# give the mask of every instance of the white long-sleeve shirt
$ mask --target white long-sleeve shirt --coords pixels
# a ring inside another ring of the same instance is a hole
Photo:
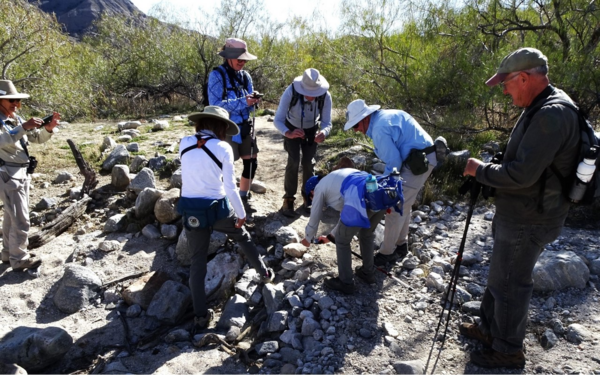
[[[188,147],[197,144],[197,138],[194,136],[186,136],[181,141],[179,150],[182,167],[182,197],[193,198],[198,198],[221,199],[227,196],[234,210],[237,217],[241,219],[247,217],[236,185],[234,168],[233,163],[233,152],[230,145],[226,142],[215,139],[208,140],[205,145],[223,165],[222,170],[208,154],[203,149],[199,148],[192,149],[181,156],[181,152]],[[202,133],[211,134],[213,132],[206,131]]]
[[[315,189],[312,201],[311,213],[309,221],[305,229],[305,238],[312,239],[316,237],[323,210],[329,206],[340,213],[344,205],[344,198],[340,191],[342,184],[346,177],[353,173],[358,172],[358,170],[351,168],[344,168],[331,172],[320,180]]]

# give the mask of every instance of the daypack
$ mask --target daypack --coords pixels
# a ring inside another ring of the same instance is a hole
[[[289,105],[288,109],[288,113],[290,111],[292,107],[296,105],[299,100],[302,106],[303,104],[304,106],[304,95],[301,94],[296,91],[293,84],[291,85],[292,89],[292,98]],[[324,94],[315,98],[315,102],[317,103],[317,107],[319,111],[319,116],[321,116],[322,111],[327,93]]]
[[[226,78],[226,69],[221,65],[220,65],[212,69],[217,71],[220,73],[223,85],[222,96],[222,100],[227,100],[227,91],[236,91],[236,96],[239,96],[239,85],[236,85],[236,87],[227,87],[227,82],[231,83],[237,81],[240,83],[234,76],[230,76],[228,81]],[[208,92],[208,76],[203,86],[202,99],[202,105],[206,106],[210,105],[209,101]],[[241,83],[243,88],[248,92],[249,90],[249,75],[244,69],[241,72],[243,78]]]
[[[524,132],[528,129],[531,119],[538,110],[548,105],[559,104],[569,108],[577,113],[579,122],[580,138],[580,142],[579,153],[575,164],[567,176],[563,176],[557,168],[552,164],[549,168],[554,172],[561,182],[563,195],[570,201],[569,195],[572,187],[576,179],[577,168],[579,164],[589,152],[591,147],[600,145],[600,134],[595,133],[591,124],[578,107],[567,101],[560,99],[552,99],[532,109],[527,115],[524,125]],[[584,197],[579,201],[573,203],[580,205],[588,205],[592,203],[595,198],[600,196],[600,158],[596,159],[596,169],[591,180],[587,185]],[[540,196],[538,208],[539,213],[543,211],[543,198],[545,189],[546,171],[541,176]]]
[[[365,196],[367,203],[367,207],[372,210],[375,211],[383,210],[393,208],[402,215],[403,211],[403,207],[404,200],[402,190],[402,180],[399,178],[397,179],[390,175],[385,175],[383,176],[376,176],[378,188],[373,192],[367,192]]]

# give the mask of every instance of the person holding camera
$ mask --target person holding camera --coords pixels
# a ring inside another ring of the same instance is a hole
[[[555,240],[561,233],[570,205],[562,190],[561,182],[555,170],[566,177],[578,163],[580,133],[577,113],[564,105],[558,104],[545,105],[549,100],[559,99],[573,103],[567,94],[551,85],[548,76],[547,57],[539,50],[532,48],[521,48],[504,57],[495,75],[485,83],[491,87],[500,85],[505,95],[510,95],[514,105],[525,109],[513,128],[502,158],[496,158],[496,163],[486,163],[474,158],[468,159],[464,172],[464,176],[474,176],[479,183],[495,189],[496,212],[491,225],[494,241],[487,283],[480,309],[481,324],[463,323],[459,328],[462,335],[482,342],[489,348],[471,353],[471,362],[483,367],[509,367],[522,368],[526,361],[523,350],[529,305],[533,290],[533,269],[545,245]]]
[[[285,216],[294,216],[294,204],[298,183],[299,164],[302,163],[302,181],[301,192],[303,199],[303,207],[307,209],[309,205],[303,190],[306,182],[314,173],[314,158],[317,148],[317,144],[321,143],[330,132],[332,124],[331,119],[332,101],[327,80],[321,75],[317,69],[309,68],[304,71],[303,75],[295,78],[292,84],[287,87],[282,96],[274,120],[274,124],[277,129],[284,137],[284,148],[288,154],[284,183],[285,194],[281,211]],[[299,157],[302,151],[302,158]]]
[[[194,331],[198,332],[206,327],[212,318],[212,311],[207,308],[205,285],[208,251],[212,230],[225,234],[235,240],[251,265],[259,274],[262,282],[272,282],[274,275],[272,269],[266,267],[248,232],[244,227],[246,216],[241,199],[237,191],[233,163],[233,153],[229,144],[225,142],[226,136],[233,136],[239,134],[239,129],[235,123],[229,120],[227,112],[222,108],[215,106],[206,106],[203,112],[190,115],[189,120],[195,124],[196,134],[182,138],[180,145],[180,158],[182,166],[182,184],[181,197],[178,203],[178,212],[182,214],[187,241],[192,254],[189,283],[195,317]],[[198,165],[204,166],[202,173],[198,173]]]
[[[57,126],[60,115],[55,112],[45,121],[39,118],[31,118],[26,122],[16,113],[21,107],[21,100],[29,98],[28,94],[18,92],[12,81],[8,80],[0,80],[0,123],[1,127],[0,140],[0,198],[4,205],[1,259],[3,263],[9,263],[14,271],[23,271],[27,269],[37,269],[43,262],[28,252],[28,232],[30,228],[29,213],[29,195],[30,176],[37,165],[35,158],[29,155],[28,142],[41,143],[48,141],[53,134],[53,129]]]
[[[358,99],[348,105],[346,115],[347,121],[343,129],[363,133],[373,140],[376,155],[386,164],[384,174],[391,174],[395,168],[399,172],[403,182],[404,212],[402,216],[394,210],[385,216],[385,224],[383,245],[375,257],[375,265],[380,266],[395,262],[407,255],[408,251],[408,238],[411,209],[417,197],[418,193],[437,164],[436,148],[432,139],[410,114],[401,110],[381,110],[379,105],[367,105],[364,100]]]
[[[216,68],[209,74],[207,91],[208,95],[208,101],[211,106],[218,106],[224,108],[229,114],[229,118],[239,126],[240,134],[226,139],[231,146],[234,154],[234,160],[243,159],[243,169],[239,193],[247,212],[254,211],[248,201],[250,197],[249,191],[257,168],[257,154],[259,150],[254,133],[253,124],[250,117],[263,94],[255,92],[250,74],[243,69],[247,61],[257,59],[257,57],[249,53],[245,41],[235,38],[228,38],[218,55],[224,58],[224,63]]]

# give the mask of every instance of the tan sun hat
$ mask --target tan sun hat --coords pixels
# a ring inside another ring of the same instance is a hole
[[[8,80],[0,80],[0,99],[25,99],[30,98],[30,95],[18,92],[12,81]]]
[[[223,48],[218,54],[226,59],[254,60],[258,58],[254,55],[250,54],[247,49],[247,45],[245,41],[237,38],[231,38],[227,39]]]
[[[355,126],[360,121],[367,116],[380,109],[380,105],[367,105],[364,100],[358,99],[353,101],[348,105],[346,115],[347,122],[344,126],[344,130],[348,130]]]
[[[239,128],[234,122],[229,119],[229,115],[227,111],[221,107],[215,106],[206,106],[203,112],[195,113],[188,116],[188,120],[196,123],[200,120],[204,118],[214,118],[222,121],[224,125],[227,125],[226,135],[230,136],[234,136],[239,134]]]
[[[293,83],[295,91],[305,96],[316,97],[323,95],[329,88],[329,84],[326,79],[322,76],[318,70],[313,68],[309,68],[304,71],[303,76],[299,76],[294,79]]]
[[[492,87],[504,81],[509,74],[514,72],[523,71],[541,66],[547,65],[547,57],[540,51],[534,48],[521,48],[505,56],[500,65],[495,75],[486,81],[486,85]]]

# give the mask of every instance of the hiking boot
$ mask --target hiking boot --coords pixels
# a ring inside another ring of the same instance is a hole
[[[511,368],[524,368],[526,359],[522,350],[515,353],[509,354],[502,353],[489,348],[485,348],[482,350],[472,352],[470,358],[471,362],[481,367],[490,368],[496,368],[500,367]]]
[[[374,273],[375,272],[367,273],[362,266],[360,266],[355,268],[355,273],[357,277],[358,277],[364,281],[368,284],[372,284],[376,283],[376,277]]]
[[[408,253],[408,246],[405,242],[405,244],[396,246],[395,251],[391,254],[387,254],[377,253],[374,258],[374,262],[376,266],[384,266],[388,263],[390,264],[394,264],[405,257]]]
[[[246,213],[249,214],[256,212],[256,211],[251,205],[249,202],[249,197],[247,196],[242,196],[241,199]]]
[[[294,204],[295,198],[291,197],[292,198],[284,198],[283,204],[280,210],[283,215],[287,217],[291,217],[295,216],[294,209]]]
[[[345,283],[344,283],[337,277],[333,278],[326,278],[324,282],[325,285],[330,289],[334,290],[339,291],[345,294],[352,294],[356,292],[356,287],[353,282],[349,284]]]
[[[11,264],[13,271],[17,272],[21,272],[25,270],[26,269],[33,269],[37,268],[42,264],[42,260],[31,257],[28,257],[27,259],[15,261]]]
[[[208,327],[209,323],[214,319],[214,312],[212,309],[208,309],[207,314],[203,317],[194,317],[194,325],[192,328],[192,332],[191,330],[192,335],[195,335],[199,333],[204,329]]]
[[[275,277],[275,274],[272,268],[267,268],[266,275],[263,275],[261,278],[261,282],[265,284],[270,283],[272,283]]]
[[[471,323],[462,323],[459,327],[459,331],[461,335],[465,336],[467,338],[477,340],[487,347],[492,347],[493,337],[489,334],[484,334],[479,328],[477,324]]]

